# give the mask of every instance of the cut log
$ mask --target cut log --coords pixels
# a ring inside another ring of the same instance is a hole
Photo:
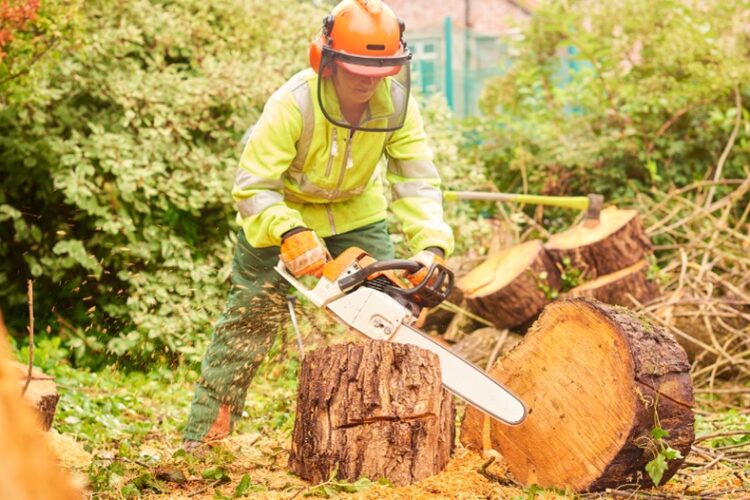
[[[651,242],[643,229],[636,210],[623,210],[612,206],[601,211],[599,225],[589,228],[582,223],[566,231],[551,236],[544,246],[560,269],[570,269],[579,271],[585,279],[593,279],[599,276],[613,273],[636,263],[645,258],[652,248]]]
[[[457,282],[457,286],[463,290],[466,303],[472,311],[491,322],[499,329],[513,328],[533,320],[550,300],[553,293],[560,288],[561,282],[559,273],[539,240],[533,240],[510,248],[492,256]]]
[[[295,425],[289,463],[291,470],[304,479],[314,483],[327,480],[336,469],[338,478],[351,481],[364,477],[374,480],[384,477],[396,485],[407,485],[440,472],[450,459],[455,434],[453,397],[442,387],[439,360],[435,354],[414,346],[387,342],[367,341],[360,344],[353,343],[332,345],[306,354],[301,368]]]
[[[556,301],[548,306],[520,344],[490,370],[490,374],[520,397],[528,406],[528,418],[519,425],[511,427],[491,419],[468,407],[462,427],[461,440],[468,447],[479,448],[489,445],[501,453],[514,477],[523,483],[581,491],[596,491],[628,484],[649,487],[652,483],[645,469],[658,445],[650,433],[657,423],[669,433],[668,444],[686,457],[694,439],[693,393],[686,354],[673,337],[657,326],[647,323],[625,308],[608,305],[589,298]],[[677,470],[684,459],[670,460],[662,481],[668,480]],[[486,422],[490,421],[489,439],[485,430]]]
[[[568,297],[591,297],[608,304],[619,305],[631,308],[635,306],[629,295],[642,304],[649,302],[659,295],[659,288],[657,282],[648,277],[649,264],[645,259],[635,264],[619,271],[602,276],[570,290],[567,294]]]
[[[30,404],[36,411],[39,418],[41,427],[44,431],[48,431],[51,427],[54,417],[59,397],[54,380],[51,376],[46,375],[34,367],[32,373],[32,379],[28,386],[23,399]],[[28,373],[28,365],[12,360],[11,365],[20,382],[19,391],[24,387]]]

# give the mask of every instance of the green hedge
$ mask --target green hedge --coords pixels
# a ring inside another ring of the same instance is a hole
[[[307,44],[325,12],[303,1],[223,0],[137,1],[126,2],[90,1],[76,5],[69,2],[43,2],[51,12],[76,14],[75,28],[59,34],[53,51],[36,61],[27,75],[3,84],[0,121],[0,302],[10,327],[21,334],[27,322],[25,280],[34,279],[36,322],[54,335],[61,335],[80,361],[94,365],[116,357],[133,365],[154,359],[169,360],[181,355],[198,360],[218,309],[223,302],[232,247],[234,210],[229,193],[237,163],[239,138],[257,116],[270,93],[306,63]],[[14,54],[0,62],[6,72]]]
[[[748,122],[750,83],[750,31],[747,27],[748,2],[744,0],[712,0],[701,2],[678,0],[603,0],[599,1],[544,2],[509,50],[514,59],[508,71],[485,87],[482,102],[485,117],[472,124],[473,140],[466,152],[481,159],[500,188],[554,194],[600,192],[612,199],[627,196],[635,190],[680,186],[712,176],[740,114],[741,126],[723,170],[723,177],[744,177],[750,154]]]

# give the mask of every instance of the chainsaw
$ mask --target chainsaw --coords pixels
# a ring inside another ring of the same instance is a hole
[[[395,272],[399,270],[415,273],[423,267],[415,261],[396,259],[377,261],[360,249],[354,247],[348,249],[325,266],[322,276],[311,290],[290,273],[280,260],[275,270],[300,293],[316,306],[325,310],[337,320],[370,339],[414,345],[432,352],[439,357],[443,386],[466,402],[496,419],[511,425],[520,424],[526,416],[526,408],[521,400],[477,367],[414,327],[419,311],[424,307],[434,307],[447,298],[454,285],[453,272],[440,263],[432,263],[425,278],[416,286],[406,287]]]

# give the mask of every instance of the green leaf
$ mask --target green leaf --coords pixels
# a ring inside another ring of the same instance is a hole
[[[667,465],[665,457],[661,452],[656,457],[647,464],[645,468],[650,477],[655,485],[659,486],[664,473],[667,469]]]
[[[244,474],[239,482],[236,487],[233,496],[234,498],[238,498],[244,496],[248,491],[252,485],[252,482],[248,474]]]
[[[245,474],[237,485],[233,494],[233,498],[237,498],[247,496],[248,493],[260,491],[265,491],[266,487],[262,485],[258,485],[253,483],[249,475]]]
[[[381,486],[393,487],[394,486],[392,482],[388,479],[385,477],[380,477],[375,483]]]
[[[658,426],[655,426],[651,431],[651,435],[654,439],[658,440],[668,438],[670,437],[670,433],[666,430]]]
[[[138,497],[140,493],[137,487],[133,483],[129,483],[121,488],[120,492],[125,499],[133,498]]]
[[[672,448],[668,446],[666,449],[662,450],[663,451],[661,453],[665,456],[666,460],[672,460],[679,459],[683,458],[683,457],[679,451]]]
[[[201,475],[203,479],[206,479],[214,482],[218,482],[218,484],[225,484],[231,481],[230,477],[222,466],[217,466],[204,470]]]
[[[71,240],[58,241],[53,248],[53,252],[58,255],[68,255],[76,262],[83,267],[93,272],[98,278],[101,274],[103,269],[97,260],[87,252],[83,244],[80,240],[71,239]]]

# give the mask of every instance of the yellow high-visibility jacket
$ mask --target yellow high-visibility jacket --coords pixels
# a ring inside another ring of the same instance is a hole
[[[386,178],[392,189],[392,211],[400,220],[413,253],[435,245],[450,255],[454,245],[452,232],[443,220],[442,199],[439,174],[434,164],[415,99],[409,99],[403,128],[390,132],[354,131],[331,124],[322,113],[317,97],[318,74],[309,69],[297,74],[271,96],[250,135],[242,155],[232,194],[238,206],[238,221],[251,245],[258,248],[279,245],[282,233],[299,226],[309,227],[322,237],[343,233],[385,219],[387,206],[382,179],[381,157],[387,158]],[[387,78],[372,97],[367,111],[372,125],[385,126],[392,117],[395,100],[405,98],[404,89]],[[334,91],[330,78],[324,78],[322,88],[327,110],[339,113]]]

